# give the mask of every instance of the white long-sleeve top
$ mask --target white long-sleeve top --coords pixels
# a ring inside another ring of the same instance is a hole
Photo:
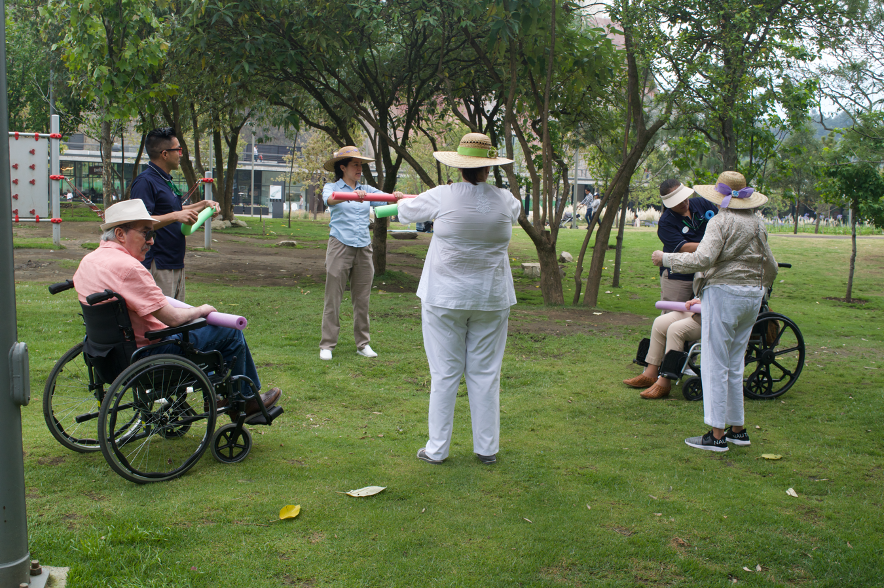
[[[502,310],[516,304],[516,299],[508,255],[508,246],[521,209],[520,203],[509,191],[481,182],[476,186],[465,181],[433,188],[413,199],[399,200],[398,215],[400,223],[423,222],[435,219],[433,236],[424,265],[417,293],[423,303],[444,308],[474,310]]]

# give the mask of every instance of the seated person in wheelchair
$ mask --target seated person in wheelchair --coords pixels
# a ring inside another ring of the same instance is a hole
[[[700,315],[686,311],[685,312],[671,311],[656,318],[653,324],[649,346],[644,361],[647,365],[641,375],[622,381],[626,385],[636,388],[647,388],[639,394],[644,399],[657,399],[667,397],[671,390],[671,380],[661,373],[669,375],[680,371],[686,358],[684,351],[685,342],[695,341],[701,338],[702,325]],[[685,303],[687,308],[700,302],[697,298]],[[662,371],[660,367],[665,363],[667,364]]]
[[[149,272],[141,265],[154,240],[153,219],[148,213],[142,200],[134,199],[113,205],[106,210],[100,245],[97,249],[83,258],[73,279],[80,302],[85,304],[88,295],[109,289],[119,294],[125,299],[137,346],[142,347],[151,343],[145,336],[146,332],[182,325],[215,311],[211,305],[188,308],[178,308],[171,306]],[[218,350],[228,364],[235,358],[235,362],[229,366],[233,376],[246,375],[260,391],[261,386],[256,369],[243,333],[235,329],[210,325],[188,332],[188,340],[200,351]],[[280,388],[273,388],[260,396],[266,408],[272,406],[280,399]],[[149,355],[164,353],[180,354],[180,347],[173,343],[150,349]],[[247,415],[261,411],[256,399],[252,399],[245,405]],[[177,334],[168,339],[180,339],[183,334]]]

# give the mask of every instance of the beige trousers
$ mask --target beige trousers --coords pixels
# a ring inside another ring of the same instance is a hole
[[[693,298],[692,281],[670,280],[668,277],[669,270],[666,268],[660,278],[661,288],[661,300],[666,301],[685,302]],[[663,311],[662,314],[665,314],[671,311]]]
[[[346,284],[349,279],[353,307],[354,335],[357,349],[361,349],[370,343],[368,310],[374,271],[371,245],[362,248],[347,246],[333,237],[329,237],[326,259],[326,282],[321,334],[320,349],[334,349],[337,343],[340,329],[340,307]]]
[[[185,303],[185,268],[170,270],[157,269],[155,262],[152,262],[150,269],[151,274],[164,295],[178,300]]]
[[[702,328],[701,318],[699,314],[686,312],[671,311],[656,318],[652,326],[651,341],[645,361],[651,365],[660,366],[666,353],[673,349],[683,351],[685,342],[698,340],[701,336]]]

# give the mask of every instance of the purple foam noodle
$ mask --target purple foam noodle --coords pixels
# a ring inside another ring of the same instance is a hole
[[[218,312],[212,312],[205,317],[209,325],[238,329],[236,330],[242,330],[247,327],[248,323],[247,318],[237,315]],[[192,308],[192,306],[173,298],[166,296],[168,304],[176,308]]]
[[[701,304],[698,303],[691,306],[690,310],[686,310],[684,302],[666,301],[659,301],[654,304],[657,309],[663,310],[698,313],[701,313]]]

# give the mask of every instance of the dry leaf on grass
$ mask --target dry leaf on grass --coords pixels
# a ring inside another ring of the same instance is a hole
[[[747,572],[753,572],[753,570],[745,566],[744,565],[742,569]]]
[[[761,457],[768,460],[778,460],[782,458],[782,456],[777,454],[762,454]]]
[[[794,489],[792,488],[790,488],[785,492],[789,495],[793,497],[798,497],[798,495]]]
[[[755,570],[757,572],[761,572],[762,570],[762,566],[759,564],[757,564]]]
[[[374,486],[369,486],[360,489],[354,490],[349,491],[344,494],[354,497],[366,497],[375,495],[386,489],[386,487]]]
[[[280,520],[294,518],[298,516],[300,512],[300,505],[285,505],[280,511],[279,516]]]

